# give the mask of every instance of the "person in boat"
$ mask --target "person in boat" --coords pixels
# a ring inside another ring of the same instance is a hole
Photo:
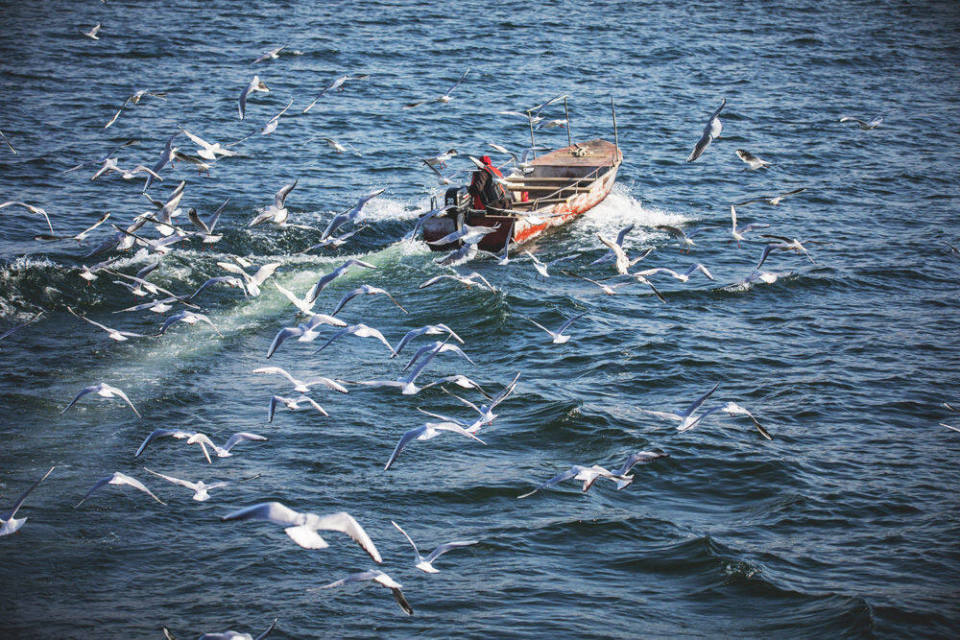
[[[480,159],[482,167],[478,165],[478,169],[473,172],[471,183],[468,189],[471,199],[471,207],[476,210],[484,210],[488,207],[503,209],[509,208],[513,198],[502,183],[503,176],[499,169],[493,165],[489,156],[484,155]]]

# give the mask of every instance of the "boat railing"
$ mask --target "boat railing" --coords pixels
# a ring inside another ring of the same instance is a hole
[[[563,182],[562,186],[549,193],[530,200],[533,209],[537,209],[541,204],[555,204],[567,200],[580,191],[589,191],[590,189],[579,186],[584,182],[593,182],[599,177],[601,170],[610,168],[605,166],[599,166],[584,176],[576,178],[545,176],[524,178],[511,184],[509,178],[505,181],[510,191],[530,191],[542,185],[534,184],[538,181],[554,183]],[[560,197],[561,192],[574,190],[574,193],[564,197]],[[550,188],[545,183],[544,188]]]

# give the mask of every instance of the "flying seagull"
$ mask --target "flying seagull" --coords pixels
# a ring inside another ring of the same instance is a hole
[[[723,98],[721,104],[711,116],[704,128],[703,133],[701,137],[688,157],[686,162],[693,162],[699,158],[713,140],[720,136],[722,129],[722,124],[719,118],[719,115],[725,105],[725,98]]]
[[[462,541],[455,541],[442,544],[437,547],[426,557],[422,557],[416,545],[407,533],[395,522],[391,520],[391,524],[399,531],[401,532],[414,549],[416,560],[416,568],[427,573],[436,573],[439,571],[431,565],[439,556],[444,554],[453,549],[474,545],[480,542],[476,540]]]
[[[51,474],[55,467],[51,467],[40,479],[35,482],[20,495],[14,503],[9,511],[0,514],[0,536],[4,536],[12,534],[19,530],[25,523],[29,519],[25,517],[18,519],[14,517],[23,504],[28,495],[44,480]]]
[[[326,589],[338,587],[348,583],[369,581],[373,581],[389,589],[390,589],[399,605],[406,614],[413,615],[414,612],[411,606],[404,596],[401,590],[402,586],[385,573],[378,570],[371,570],[369,571],[353,574],[329,584],[316,588],[319,589]]]
[[[147,494],[161,504],[166,504],[154,494],[142,483],[138,480],[120,472],[114,472],[113,474],[98,481],[74,507],[77,508],[81,505],[96,491],[102,487],[108,485],[131,486]]]
[[[83,388],[61,412],[61,415],[74,405],[81,397],[91,393],[95,393],[102,397],[109,398],[118,397],[125,401],[128,406],[134,411],[138,418],[142,416],[123,391],[106,383],[102,382]]]

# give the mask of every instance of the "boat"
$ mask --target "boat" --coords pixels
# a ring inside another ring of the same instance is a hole
[[[433,251],[450,251],[462,246],[460,240],[442,244],[431,244],[467,226],[496,227],[496,231],[484,235],[477,245],[480,250],[498,253],[510,245],[521,245],[570,222],[602,202],[612,190],[623,156],[617,145],[601,138],[560,148],[533,159],[524,169],[496,181],[507,193],[507,206],[488,206],[480,210],[472,208],[473,200],[466,187],[452,187],[446,192],[443,212],[422,220],[422,236]]]

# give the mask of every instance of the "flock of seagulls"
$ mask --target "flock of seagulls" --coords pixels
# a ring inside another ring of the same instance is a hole
[[[380,330],[358,321],[350,324],[336,317],[352,302],[351,310],[369,298],[384,297],[406,315],[407,310],[388,290],[364,283],[343,293],[327,314],[314,312],[323,291],[351,269],[376,270],[376,265],[352,257],[322,276],[309,289],[298,294],[273,280],[273,286],[306,320],[278,329],[264,357],[268,360],[291,337],[306,343],[325,337],[317,355],[343,337],[373,338],[385,346],[392,359],[421,336],[444,336],[419,348],[395,380],[351,381],[316,375],[297,377],[278,366],[258,366],[251,373],[282,378],[296,396],[270,395],[267,423],[273,422],[277,409],[311,410],[324,417],[330,415],[310,394],[318,389],[347,395],[352,387],[400,389],[401,395],[415,395],[433,386],[450,385],[477,392],[486,400],[479,405],[440,387],[477,415],[465,420],[419,409],[433,420],[405,431],[386,460],[384,472],[409,463],[409,456],[398,464],[399,455],[412,443],[428,441],[446,433],[459,435],[463,447],[488,444],[479,435],[498,417],[493,411],[516,391],[520,372],[493,397],[462,372],[448,373],[418,387],[415,381],[442,358],[477,365],[464,348],[467,342],[442,322],[411,329],[393,346]],[[183,230],[177,223],[186,182],[181,182],[163,201],[151,200],[156,209],[125,226],[113,225],[117,232],[84,257],[135,250],[158,259],[133,276],[111,269],[113,260],[79,268],[81,277],[94,282],[102,273],[111,275],[135,297],[155,299],[123,310],[165,313],[178,305],[181,309],[165,317],[156,335],[114,329],[67,308],[68,312],[118,342],[161,337],[176,324],[206,324],[219,336],[219,330],[194,302],[205,288],[221,285],[237,288],[247,297],[258,297],[281,265],[275,262],[256,266],[242,259],[218,263],[227,275],[211,278],[191,295],[176,294],[146,280],[176,243],[196,238],[203,246],[217,243],[222,237],[215,229],[228,200],[204,220],[193,207],[186,212],[194,231]],[[323,514],[296,510],[278,501],[265,501],[234,510],[220,517],[222,522],[259,521],[281,526],[290,540],[305,550],[322,550],[332,546],[318,532],[345,533],[376,565],[385,562],[371,537],[356,518],[345,511]],[[650,279],[666,275],[684,284],[698,274],[711,281],[717,280],[701,262],[678,268],[660,267],[632,270],[655,250],[651,246],[632,256],[628,240],[634,224],[621,229],[614,241],[598,233],[599,244],[608,249],[589,266],[613,271],[608,274],[560,272],[595,286],[605,295],[617,295],[622,288],[637,283],[645,285],[664,304],[668,297]],[[189,160],[202,169],[237,154],[227,147],[184,129],[168,139],[153,168],[139,164],[125,171],[116,157],[104,157],[91,181],[117,174],[126,181],[145,174],[144,195],[173,160]],[[575,464],[516,497],[524,499],[573,479],[585,493],[601,480],[609,480],[618,492],[634,482],[633,468],[668,457],[668,453],[657,449],[633,453],[612,470],[598,464]],[[715,413],[748,418],[764,440],[774,438],[749,409],[731,400],[703,409],[721,384],[715,383],[699,397],[674,412],[638,408],[642,412],[676,424],[677,432],[689,432]],[[161,428],[149,432],[133,456],[139,459],[150,445],[174,441],[199,448],[208,464],[215,458],[229,458],[240,443],[264,443],[268,437],[245,431],[234,433],[221,446],[201,432]],[[385,191],[381,189],[360,196],[355,205],[334,216],[308,251],[339,246],[363,228],[359,223],[365,205]],[[316,589],[334,589],[348,584],[372,582],[390,590],[404,614],[415,613],[399,582],[377,568],[345,576]],[[814,263],[804,243],[795,238],[768,233],[758,264],[742,282],[775,281],[776,277],[759,269],[773,252],[794,252]],[[466,226],[433,244],[460,243],[465,249],[453,253],[451,265],[460,265],[480,256],[478,241],[499,228]],[[785,198],[805,191],[802,187],[784,193],[755,197],[730,205],[731,236],[739,249],[752,231],[771,226],[757,221],[739,227],[736,208],[764,202],[775,207]],[[481,540],[444,541],[425,557],[401,525],[390,522],[414,550],[414,568],[433,575],[437,558],[452,551],[481,544]],[[277,191],[272,201],[247,226],[291,227],[286,200],[299,182],[295,180]],[[1,203],[0,208],[18,206],[44,219],[51,233],[37,234],[37,240],[83,242],[111,216],[106,212],[93,225],[73,235],[56,235],[48,213],[41,208],[18,200]],[[423,281],[419,289],[450,283],[492,293],[499,289],[477,271],[465,274],[450,266],[447,271]],[[95,493],[109,486],[137,489],[162,506],[167,504],[137,478],[117,471],[96,481],[75,506],[79,508]],[[210,492],[227,487],[231,483],[186,480],[143,467],[145,472],[170,484],[191,490],[194,502],[211,500]],[[64,413],[88,395],[121,400],[140,420],[143,416],[124,391],[103,381],[82,388],[60,413]],[[0,514],[0,537],[16,533],[28,519],[15,517],[30,494],[54,471],[53,467],[19,496],[10,509]],[[696,162],[722,133],[720,115],[727,103],[724,98],[707,122],[687,161]],[[552,346],[571,342],[571,327],[589,313],[570,313],[554,331],[530,316],[525,319],[548,335]],[[540,128],[566,126],[566,119],[545,119],[542,110],[567,96],[559,96],[523,112],[503,110],[502,114],[521,117]],[[579,252],[545,262],[526,249],[521,254],[541,278],[557,277],[549,268],[580,256]],[[697,231],[661,224],[654,228],[677,240],[684,253],[694,250]],[[237,98],[239,120],[245,119],[248,102],[256,93],[271,91],[255,74]],[[308,113],[319,101],[348,82],[366,79],[365,73],[341,76],[320,91],[301,113]],[[104,129],[147,96],[165,99],[165,92],[139,90],[126,98]],[[469,69],[443,94],[402,105],[409,110],[431,103],[447,103],[469,73]],[[421,161],[445,181],[441,170],[459,153],[453,148]],[[742,148],[735,153],[753,171],[773,165]],[[261,54],[252,65],[279,59],[281,54],[300,54],[283,45]],[[181,134],[197,146],[194,156],[183,155],[173,143]],[[274,132],[293,99],[260,130],[264,136]],[[528,148],[521,159],[501,145],[489,143],[496,151],[511,155],[517,170],[522,172]],[[230,631],[204,634],[201,638],[252,638],[250,634]],[[868,121],[844,117],[866,131],[881,125],[881,116]],[[496,259],[502,268],[511,263],[509,240]],[[331,137],[320,138],[339,153],[348,149]],[[98,24],[82,35],[97,41],[102,25]],[[140,232],[149,223],[160,237],[148,238]],[[29,321],[0,334],[0,340],[28,325]],[[14,154],[18,152],[0,131],[0,137]],[[276,620],[257,639],[266,637],[276,626]],[[423,220],[438,210],[423,213],[414,234]],[[344,226],[353,230],[335,236]]]

